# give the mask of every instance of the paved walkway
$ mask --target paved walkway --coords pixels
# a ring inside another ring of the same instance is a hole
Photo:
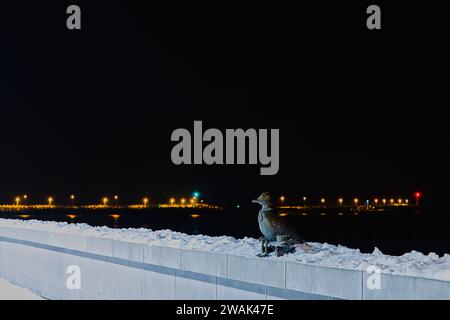
[[[22,288],[12,284],[7,281],[3,279],[0,279],[0,300],[42,300],[43,298],[33,293],[27,289]]]

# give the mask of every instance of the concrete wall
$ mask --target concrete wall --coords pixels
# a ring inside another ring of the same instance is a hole
[[[382,289],[369,290],[365,284],[369,275],[359,271],[313,266],[299,263],[278,261],[261,258],[253,258],[171,248],[85,236],[77,234],[69,234],[0,226],[0,277],[18,285],[27,288],[47,299],[312,299],[450,299],[450,287],[448,282],[430,280],[421,278],[381,275]],[[70,275],[66,273],[67,267],[72,265],[79,266],[81,271],[81,290],[71,290],[67,288],[66,281]]]

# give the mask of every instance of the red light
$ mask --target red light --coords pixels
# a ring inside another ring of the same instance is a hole
[[[422,195],[421,194],[420,192],[416,192],[415,195],[416,198],[418,198]]]

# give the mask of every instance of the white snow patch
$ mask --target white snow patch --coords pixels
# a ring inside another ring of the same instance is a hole
[[[84,224],[71,224],[64,222],[29,220],[0,219],[0,225],[12,227],[63,233],[72,233],[89,236],[141,243],[150,245],[211,252],[242,256],[253,257],[260,252],[261,245],[259,240],[252,238],[235,239],[229,236],[221,236],[215,237],[203,235],[190,235],[169,230],[153,230],[142,228],[116,229],[105,227],[95,227]],[[340,268],[361,270],[365,271],[369,266],[376,266],[384,273],[413,276],[450,281],[450,255],[446,254],[441,257],[434,253],[425,254],[415,251],[396,256],[385,255],[377,247],[371,254],[361,253],[359,249],[353,249],[343,246],[324,243],[308,243],[312,248],[308,253],[297,247],[295,252],[278,258],[273,254],[263,259],[273,259],[287,261],[294,261],[314,265]]]

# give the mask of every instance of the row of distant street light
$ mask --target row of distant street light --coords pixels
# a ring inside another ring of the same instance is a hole
[[[194,205],[199,202],[199,196],[201,195],[195,191],[190,199],[183,198],[177,199],[173,197],[169,199],[169,204],[172,206],[183,205]],[[388,199],[384,198],[380,199],[376,198],[372,202],[375,206],[380,205],[409,205],[409,199],[401,199],[403,198],[396,199],[392,198]],[[24,194],[22,197],[18,196],[15,199],[15,205],[18,206],[22,204],[27,205],[28,195]],[[359,198],[354,198],[351,203],[356,206],[361,205],[369,206],[371,204],[370,200],[367,200],[363,203],[361,203]],[[110,205],[110,199],[104,196],[101,200],[101,205],[106,206]],[[419,191],[414,194],[416,205],[419,206],[419,201],[422,195]],[[147,207],[150,201],[148,197],[143,197],[140,203],[146,207]],[[53,206],[55,201],[53,197],[51,196],[47,198],[47,206]],[[75,205],[76,196],[72,194],[70,197],[71,205]],[[279,201],[283,206],[286,201],[286,196],[280,196]],[[303,200],[303,205],[306,207],[308,203],[308,198],[304,195],[301,199]],[[340,206],[344,206],[344,198],[337,198],[337,202]],[[320,198],[320,205],[325,206],[328,201],[324,198]],[[113,198],[116,206],[117,204],[118,206],[119,196],[114,194]]]
[[[182,205],[191,204],[195,204],[198,202],[200,194],[198,192],[194,192],[192,197],[188,200],[185,198],[180,198],[178,202],[177,199],[172,197],[168,200],[171,205],[176,205],[180,204]],[[27,206],[28,197],[27,193],[24,195],[15,197],[14,202],[15,205],[18,206],[22,204]],[[103,197],[100,204],[107,207],[110,203],[110,199],[107,197]],[[53,206],[55,201],[54,197],[51,196],[47,198],[47,206]],[[140,203],[146,207],[150,201],[148,197],[143,197]],[[71,205],[75,205],[76,197],[73,193],[69,198],[70,198]],[[115,205],[118,205],[119,197],[118,195],[114,195],[113,198]]]
[[[380,204],[385,205],[409,205],[409,199],[404,199],[400,198],[398,199],[390,198],[389,200],[385,198],[381,199],[375,198],[372,203],[376,206]],[[416,201],[416,205],[419,206],[419,201],[422,195],[420,192],[415,192],[414,197]],[[358,207],[361,203],[359,198],[354,198],[351,203]],[[340,206],[344,206],[344,198],[337,198],[337,202]],[[286,200],[286,196],[280,196],[279,200],[281,204],[284,204]],[[319,203],[323,206],[326,205],[327,201],[325,198],[321,198]],[[302,198],[304,206],[306,207],[308,199],[305,195]],[[363,204],[369,206],[370,204],[370,200],[366,200]]]
[[[15,205],[19,206],[22,202],[25,206],[28,199],[28,195],[23,195],[22,197],[18,196],[15,199]],[[101,204],[105,206],[107,206],[110,202],[109,198],[104,196],[101,200]],[[54,203],[54,198],[50,196],[50,197],[47,198],[47,204],[51,207]],[[76,196],[74,195],[70,195],[70,200],[72,205],[74,205],[75,204]],[[142,200],[142,204],[146,205],[149,203],[149,199],[145,196]],[[118,195],[115,195],[113,198],[116,202],[117,203],[119,199]]]

